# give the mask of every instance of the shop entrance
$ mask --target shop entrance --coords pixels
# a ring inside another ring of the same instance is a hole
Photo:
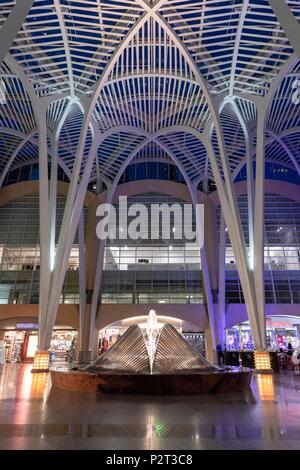
[[[300,317],[277,315],[275,316],[270,316],[266,319],[267,341],[267,346],[270,350],[279,351],[285,351],[288,347],[289,342],[294,350],[297,345],[300,337]],[[226,346],[228,351],[250,350],[254,350],[254,345],[252,333],[250,325],[248,321],[246,321],[234,326],[231,328],[226,330]]]
[[[33,362],[38,343],[38,323],[25,321],[23,322],[17,322],[13,325],[2,329],[0,327],[0,345],[2,350],[1,359],[1,363],[20,363]],[[51,341],[50,353],[51,363],[56,364],[75,361],[75,357],[77,337],[77,331],[67,326],[60,326],[56,325],[54,329]]]

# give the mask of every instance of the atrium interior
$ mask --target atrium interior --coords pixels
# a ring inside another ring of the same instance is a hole
[[[300,449],[300,0],[249,0],[0,0],[0,449]],[[162,384],[158,394],[127,394],[122,387],[115,393],[91,392],[90,382],[78,389],[76,377],[108,359],[121,350],[115,363],[135,365],[135,337],[129,334],[137,324],[137,333],[145,337],[147,360],[160,351],[163,374],[175,364],[175,345],[184,345],[176,387],[190,379],[181,374],[196,357],[223,382],[228,380],[227,393],[215,393],[217,386],[196,385],[182,386],[183,396],[169,396]],[[148,313],[155,311],[155,344],[151,346]],[[248,376],[241,386],[234,382],[234,374]],[[109,221],[103,238],[105,216]]]

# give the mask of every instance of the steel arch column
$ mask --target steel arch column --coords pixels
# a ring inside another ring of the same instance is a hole
[[[289,7],[286,3],[286,0],[269,0],[269,3],[273,10],[279,22],[290,42],[290,43],[299,59],[300,57],[300,40],[299,42],[300,34],[300,25],[296,18]]]
[[[0,67],[8,53],[11,46],[23,24],[35,0],[17,0],[16,4],[13,8],[8,17],[1,28],[0,33]]]

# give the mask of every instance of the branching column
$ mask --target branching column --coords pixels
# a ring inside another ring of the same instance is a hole
[[[254,223],[254,274],[255,290],[261,334],[261,349],[266,349],[266,332],[265,309],[265,290],[264,267],[264,206],[265,184],[265,131],[266,127],[265,123],[266,119],[266,110],[263,102],[258,105],[257,134],[256,165],[255,186],[255,200]]]
[[[215,153],[210,141],[206,141],[206,146],[214,175],[223,213],[233,249],[242,286],[250,322],[252,327],[256,348],[261,350],[262,346],[262,339],[261,334],[255,294],[253,274],[250,268],[245,241],[240,219],[236,198],[233,187],[232,181],[232,177],[229,171],[227,156],[223,147],[222,169],[225,174],[226,171],[226,182],[222,178],[220,169],[216,159]]]
[[[204,231],[205,249],[210,281],[210,287],[212,295],[213,313],[214,320],[213,325],[214,329],[211,331],[213,348],[215,349],[216,345],[220,343],[223,347],[224,339],[225,317],[225,311],[220,302],[220,293],[221,293],[219,281],[220,281],[220,270],[225,268],[220,264],[219,241],[218,237],[217,216],[215,207],[208,197],[205,202]]]
[[[219,268],[218,291],[218,304],[219,308],[217,325],[218,331],[218,338],[219,342],[223,348],[223,346],[226,340],[225,335],[225,331],[226,297],[226,229],[225,222],[223,214],[221,209],[220,220],[219,248]]]
[[[26,19],[27,15],[31,8],[35,0],[17,0],[16,4],[13,8],[8,17],[5,21],[1,28],[0,33],[0,67],[4,60],[18,33]]]
[[[50,283],[50,229],[50,211],[49,192],[48,169],[48,158],[47,135],[46,112],[45,108],[41,103],[39,122],[39,201],[40,223],[40,290],[39,313],[39,333],[38,350],[44,350],[49,348],[45,348],[45,330],[46,326],[49,289]]]
[[[285,0],[268,0],[280,24],[289,40],[297,55],[300,59],[300,40],[299,42],[300,34],[300,25],[298,21],[290,9]]]
[[[91,307],[94,284],[97,262],[97,257],[96,255],[99,251],[99,241],[96,235],[96,209],[99,202],[97,197],[93,204],[89,206],[88,213],[85,250],[84,257],[80,257],[80,272],[84,271],[80,277],[80,323],[79,338],[80,342],[79,347],[79,356],[78,361],[81,363],[89,363],[92,359],[92,348],[90,348],[91,313]]]

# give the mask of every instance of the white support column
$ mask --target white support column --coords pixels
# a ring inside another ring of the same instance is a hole
[[[95,338],[94,339],[96,317],[98,308],[100,293],[102,282],[104,263],[105,246],[106,244],[104,240],[100,241],[98,256],[97,259],[97,267],[95,275],[94,286],[93,290],[91,307],[90,311],[89,336],[89,344],[88,346],[90,351],[92,351]]]
[[[50,238],[50,267],[52,272],[54,268],[55,258],[55,250],[56,228],[56,217],[57,195],[57,184],[58,164],[58,160],[59,142],[61,131],[67,117],[72,106],[72,101],[69,101],[62,115],[60,120],[56,126],[51,136],[51,163],[50,186],[50,221],[51,225]]]
[[[254,137],[252,132],[248,128],[234,99],[232,102],[232,106],[237,116],[243,130],[245,140],[246,156],[247,183],[247,190],[248,212],[248,220],[249,242],[249,264],[251,269],[253,269],[254,257],[254,188],[253,165],[253,145]]]
[[[219,263],[218,300],[219,308],[218,325],[217,325],[219,337],[219,342],[223,348],[225,341],[225,325],[226,303],[226,237],[225,222],[222,210],[221,208],[220,221],[220,229],[219,252]]]
[[[201,257],[202,273],[203,277],[207,308],[208,314],[211,333],[211,337],[213,350],[217,349],[216,348],[217,342],[217,330],[215,318],[215,309],[211,287],[209,275],[209,271],[207,262],[206,253],[205,249],[201,249]]]
[[[39,336],[38,349],[43,350],[44,349],[44,339],[45,327],[47,319],[48,296],[50,281],[50,215],[49,192],[48,167],[47,129],[46,118],[46,109],[42,104],[40,105],[39,128],[39,207],[40,229],[40,291],[39,314]]]
[[[252,273],[249,268],[246,246],[240,220],[232,184],[226,185],[222,179],[221,174],[216,161],[213,148],[210,141],[206,141],[205,143],[212,168],[223,212],[234,253],[245,299],[247,310],[253,333],[255,344],[257,349],[261,349],[261,342],[260,325],[257,313],[256,299],[254,289],[254,282]],[[227,173],[227,180],[231,177],[227,171]],[[229,200],[228,192],[231,192]],[[235,199],[235,205],[231,204]]]
[[[300,40],[299,42],[300,34],[300,25],[298,21],[287,4],[285,0],[268,0],[279,22],[290,42],[290,43],[299,59],[300,57]]]
[[[265,291],[264,268],[264,206],[265,184],[265,140],[266,118],[266,108],[264,107],[265,103],[263,102],[257,105],[258,118],[257,121],[257,139],[256,162],[255,189],[255,202],[254,225],[254,250],[255,254],[254,263],[254,279],[259,321],[260,322],[261,338],[262,343],[260,348],[265,349],[266,347],[266,333],[265,310]]]
[[[90,315],[89,332],[89,340],[88,344],[89,350],[92,350],[94,342],[94,337],[96,317],[97,313],[102,282],[104,263],[106,240],[99,240],[98,252],[97,259],[96,267],[94,279],[92,296],[91,303]],[[109,188],[107,192],[106,203],[110,204],[112,203],[119,179],[119,175],[115,181],[113,185]]]
[[[206,299],[207,312],[209,320],[212,351],[209,352],[214,355],[218,341],[218,330],[217,326],[218,322],[218,300],[217,296],[218,288],[218,254],[216,250],[217,240],[217,225],[215,208],[207,197],[204,203],[204,214],[203,227],[197,226],[198,237],[200,240],[200,231],[204,231],[204,245],[201,251],[201,258],[203,286]],[[196,211],[196,204],[199,203],[198,197],[197,186],[195,185],[190,190],[195,209]]]
[[[4,60],[17,35],[26,19],[27,15],[29,12],[35,0],[17,0],[16,4],[13,8],[8,17],[5,21],[1,28],[0,33],[0,67]]]
[[[62,289],[69,258],[80,217],[93,164],[97,149],[100,144],[99,138],[95,138],[92,144],[85,166],[83,175],[78,186],[77,194],[73,206],[66,207],[64,216],[63,223],[67,225],[67,230],[63,226],[60,236],[55,259],[55,266],[52,274],[47,317],[45,341],[43,345],[45,349],[49,348],[53,328],[56,316],[59,300],[60,293]],[[75,184],[75,180],[73,179],[73,185]]]
[[[99,241],[96,234],[96,210],[98,203],[98,198],[88,207],[88,214],[85,245],[85,277],[84,282],[80,283],[80,295],[83,299],[80,306],[82,319],[80,328],[81,332],[80,336],[81,338],[79,353],[78,362],[83,363],[89,363],[92,359],[93,351],[90,347],[91,342],[90,337],[91,307],[93,289],[98,259],[97,258],[99,250]]]
[[[48,165],[47,128],[46,129],[46,136],[44,138],[46,122],[46,104],[42,101],[40,106],[43,117],[39,119],[39,138],[41,143],[41,137],[43,137],[44,144],[39,143],[39,149],[40,153],[43,146],[46,146],[43,151],[46,155],[43,160],[39,159],[39,168],[40,176],[39,180],[40,186],[40,232],[41,260],[40,283],[40,309],[44,311],[40,327],[40,339],[39,348],[43,350],[49,349],[45,346],[47,325],[51,275],[54,268],[55,250],[56,224],[57,188],[58,150],[59,139],[61,130],[70,109],[70,104],[68,104],[59,122],[50,137],[51,148],[52,152],[51,163],[50,186],[49,184]],[[47,254],[46,265],[45,264],[45,253],[44,256],[44,261],[42,261],[42,251]],[[41,197],[43,198],[41,204]]]
[[[52,271],[54,267],[55,253],[56,224],[57,195],[57,183],[58,161],[57,163],[58,145],[57,136],[55,132],[54,134],[52,134],[50,139],[51,143],[51,162],[50,185],[50,270]]]
[[[84,335],[84,330],[86,311],[86,280],[85,245],[85,241],[84,212],[83,208],[82,210],[78,226],[79,252],[79,306],[80,310],[79,315],[79,324],[78,347],[79,351],[83,348]]]
[[[249,260],[250,268],[253,269],[254,267],[254,187],[253,164],[253,133],[248,134],[246,141],[246,159],[247,181],[247,191],[248,213],[248,220],[249,242]]]

